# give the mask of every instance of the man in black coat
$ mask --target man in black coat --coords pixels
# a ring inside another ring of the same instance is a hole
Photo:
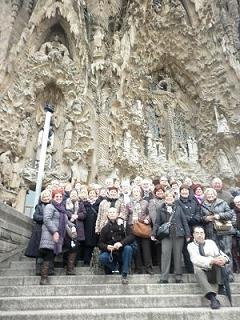
[[[196,225],[200,225],[201,221],[201,208],[197,201],[190,195],[190,189],[187,185],[183,184],[180,188],[180,196],[178,200],[176,201],[176,205],[181,207],[187,219],[187,221],[191,231],[192,233],[192,228]],[[188,244],[185,239],[182,254],[183,252],[184,262],[185,266],[188,273],[193,273],[193,266],[190,259],[189,254],[187,250],[187,244]]]
[[[118,217],[118,213],[116,208],[110,207],[107,214],[108,220],[107,224],[102,228],[100,235],[99,243],[99,247],[101,251],[99,258],[100,263],[104,264],[106,274],[111,274],[117,271],[117,264],[122,276],[122,284],[128,284],[128,280],[127,278],[131,264],[133,253],[133,247],[130,245],[135,241],[135,236],[132,234],[131,227],[125,223],[122,219]]]

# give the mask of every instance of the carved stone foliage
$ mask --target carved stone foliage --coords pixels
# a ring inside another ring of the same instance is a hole
[[[194,174],[202,180],[211,175],[219,174],[229,183],[237,183],[239,179],[239,83],[240,75],[239,52],[239,6],[237,1],[200,0],[180,1],[167,0],[161,1],[108,1],[38,0],[5,2],[0,15],[0,22],[12,27],[5,31],[5,38],[1,27],[0,86],[1,90],[0,105],[1,118],[0,127],[0,158],[4,165],[1,169],[1,186],[11,194],[17,194],[22,189],[34,188],[41,146],[41,137],[45,116],[44,105],[51,102],[55,107],[51,125],[52,133],[48,144],[45,183],[54,177],[79,180],[88,183],[96,180],[100,182],[117,170],[119,176],[123,178],[139,174],[147,176],[172,172],[178,175]],[[5,178],[10,170],[12,175],[22,173],[14,186]]]

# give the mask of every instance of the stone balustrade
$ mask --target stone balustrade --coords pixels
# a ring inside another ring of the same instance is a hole
[[[26,246],[29,239],[31,235],[32,225],[32,220],[28,217],[25,216],[11,207],[0,202],[0,263],[6,261],[13,256],[21,254]]]

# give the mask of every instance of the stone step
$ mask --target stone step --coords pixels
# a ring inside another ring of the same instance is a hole
[[[116,284],[78,285],[60,285],[50,286],[52,285],[44,286],[37,285],[35,286],[0,286],[0,297],[6,297],[43,296],[56,296],[60,295],[65,296],[84,296],[88,295],[92,296],[105,295],[141,295],[156,295],[193,294],[201,294],[201,289],[198,285],[193,283],[179,284],[131,284],[131,280],[129,285],[125,286],[120,283]],[[232,295],[239,293],[239,284],[232,284],[231,289]]]
[[[119,284],[121,276],[119,275],[98,275],[88,274],[83,276],[79,275],[73,276],[68,276],[64,275],[60,276],[50,276],[49,279],[51,285],[73,285],[80,284],[84,285],[89,284]],[[40,276],[2,276],[0,279],[0,286],[23,286],[38,285],[40,280]],[[142,274],[140,275],[134,274],[129,276],[129,282],[133,284],[156,284],[159,280],[159,275],[152,275]],[[191,274],[184,274],[183,279],[184,283],[196,283],[195,275]],[[175,279],[174,275],[170,274],[169,279],[169,283],[175,283]],[[236,278],[234,283],[239,283],[240,281],[239,274]]]
[[[50,276],[49,279],[51,285],[59,285],[90,284],[119,284],[121,276],[119,275],[101,275],[85,274],[87,275],[65,276],[67,275],[57,276]],[[40,280],[40,276],[0,276],[0,286],[21,286],[38,285]],[[140,275],[134,274],[129,276],[129,281],[134,284],[156,284],[159,280],[159,275],[154,275],[142,274]],[[184,274],[183,279],[184,283],[190,283],[197,282],[193,274]],[[175,280],[174,275],[169,275],[169,282],[174,284]]]
[[[188,294],[184,295],[180,294],[168,295],[132,295],[110,296],[99,295],[94,297],[90,296],[81,296],[81,299],[77,296],[64,296],[24,297],[0,297],[0,310],[5,311],[12,310],[36,310],[81,309],[103,309],[107,308],[118,309],[140,308],[144,306],[146,308],[170,308],[175,307],[194,308],[204,306],[208,306],[208,301],[201,295]],[[240,306],[240,295],[233,295],[233,306]],[[220,296],[221,302],[223,306],[228,306],[229,304],[225,296]]]
[[[122,309],[92,309],[58,310],[20,311],[11,311],[1,312],[0,317],[1,320],[65,320],[72,320],[123,320],[161,320],[165,319],[176,320],[228,320],[239,320],[239,307],[223,307],[219,310],[212,310],[208,307],[196,308],[176,308],[150,308],[128,309],[123,311]]]

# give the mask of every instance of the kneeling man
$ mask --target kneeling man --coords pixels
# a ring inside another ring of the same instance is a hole
[[[221,251],[213,240],[205,240],[205,233],[203,228],[199,226],[195,226],[193,232],[194,241],[188,244],[187,248],[190,255],[191,262],[193,263],[195,276],[202,289],[205,296],[210,302],[210,307],[213,309],[219,309],[221,305],[218,299],[216,299],[216,293],[211,284],[212,283],[218,283],[218,293],[223,294],[224,290],[223,281],[221,272],[221,268],[227,263],[229,262],[228,256]]]
[[[117,268],[117,264],[122,276],[122,284],[128,284],[127,276],[129,272],[129,268],[131,265],[133,253],[133,249],[131,245],[135,240],[135,236],[132,234],[131,227],[125,223],[123,219],[118,217],[118,213],[116,208],[110,207],[107,214],[108,220],[107,224],[103,227],[101,231],[98,245],[101,251],[99,258],[99,260],[105,268],[105,274],[112,274]]]

